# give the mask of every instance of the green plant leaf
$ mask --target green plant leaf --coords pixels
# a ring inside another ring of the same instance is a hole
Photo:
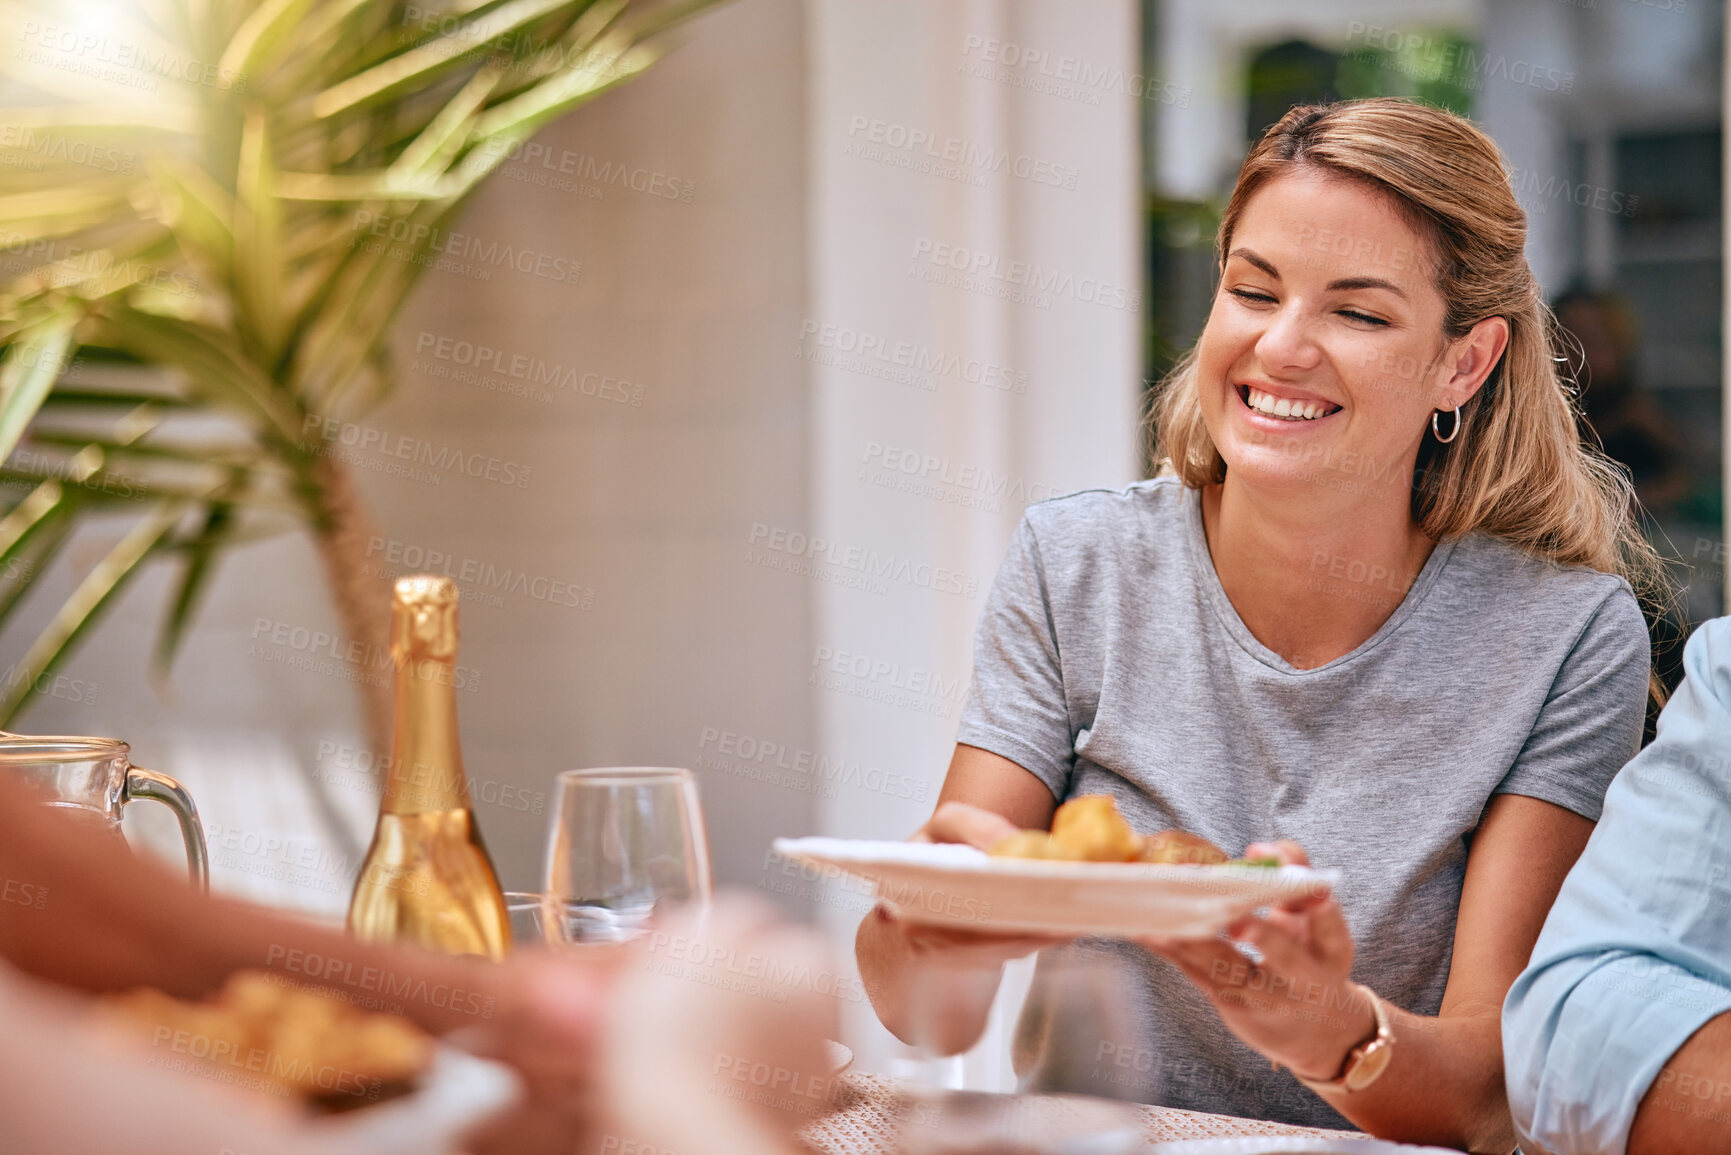
[[[32,526],[28,534],[18,540],[0,556],[0,624],[4,623],[7,617],[41,574],[45,572],[78,523],[76,517],[77,509],[71,499],[60,501]]]
[[[212,502],[207,506],[196,544],[185,550],[181,565],[181,574],[153,654],[153,668],[157,676],[166,677],[215,570],[216,551],[226,543],[226,538],[236,525],[233,506],[225,502]]]
[[[0,562],[4,562],[13,556],[15,550],[22,548],[27,538],[68,504],[68,497],[58,480],[49,479],[41,482],[0,520]]]
[[[224,51],[219,62],[219,69],[231,75],[249,75],[262,70],[292,41],[295,28],[304,18],[312,0],[265,0],[246,17]]]
[[[313,115],[322,119],[381,100],[404,89],[429,82],[445,74],[473,63],[476,51],[485,49],[491,42],[558,11],[572,7],[574,0],[510,0],[459,28],[395,56],[320,93],[313,101]]]
[[[76,316],[71,310],[65,310],[28,335],[12,344],[4,363],[0,365],[0,462],[8,458],[51,389],[69,345]]]
[[[258,347],[265,365],[273,368],[281,356],[288,329],[282,298],[282,215],[276,192],[269,133],[264,112],[256,108],[248,113],[242,135],[237,179],[233,278],[242,329]]]
[[[146,314],[123,306],[106,308],[96,317],[98,338],[105,343],[127,347],[156,363],[180,368],[205,396],[262,420],[280,445],[298,449],[304,436],[302,413],[294,403],[262,370],[245,356],[232,335],[207,325]]]
[[[203,265],[208,274],[223,282],[230,278],[234,255],[235,199],[201,167],[172,158],[161,158],[152,165],[150,171],[159,188],[165,223],[173,233],[185,255]]]
[[[0,726],[8,725],[28,699],[36,680],[55,669],[81,635],[86,632],[110,604],[161,539],[171,531],[181,515],[181,504],[177,502],[158,506],[135,527],[92,569],[44,628],[0,688]]]

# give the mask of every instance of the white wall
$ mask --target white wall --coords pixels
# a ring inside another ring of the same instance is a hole
[[[842,551],[856,550],[931,568],[933,580],[887,580],[879,592],[825,582],[816,591],[814,657],[823,656],[813,710],[822,749],[885,771],[874,790],[848,791],[822,802],[825,831],[853,837],[902,837],[928,816],[953,745],[976,621],[1005,546],[1026,501],[1085,486],[1122,484],[1134,478],[1141,286],[1137,133],[1141,106],[1134,5],[1116,0],[1060,9],[1036,3],[937,4],[820,0],[810,11],[809,125],[811,310],[802,349],[812,360],[812,528]],[[865,1005],[855,1006],[853,1042],[868,1066],[884,1065],[895,1050]],[[976,1084],[1002,1084],[1005,1047],[1001,1035],[982,1044],[969,1075]],[[860,902],[825,909],[839,943],[850,942]],[[894,380],[901,359],[938,367]]]

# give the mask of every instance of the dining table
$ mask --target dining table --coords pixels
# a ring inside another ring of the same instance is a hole
[[[816,1155],[898,1155],[898,1135],[911,1087],[906,1081],[874,1074],[849,1072],[841,1076],[833,1110],[809,1123],[800,1133],[805,1146]],[[1310,1128],[1158,1106],[1137,1105],[1134,1110],[1143,1134],[1151,1142],[1254,1136],[1298,1136],[1334,1138],[1364,1138],[1357,1132]],[[1060,1119],[1067,1113],[1075,1113],[1077,1097],[1060,1095],[1019,1096],[1018,1109],[1048,1111]]]

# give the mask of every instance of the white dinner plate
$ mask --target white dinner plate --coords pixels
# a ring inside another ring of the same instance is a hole
[[[344,1140],[344,1150],[364,1151],[369,1155],[453,1155],[460,1150],[465,1132],[515,1102],[524,1092],[523,1084],[513,1069],[498,1062],[482,1059],[449,1045],[438,1046],[430,1068],[410,1094],[320,1122],[324,1134]]]
[[[985,931],[1111,937],[1146,935],[1207,937],[1256,909],[1307,894],[1326,893],[1338,879],[1338,872],[1300,867],[1166,865],[995,858],[966,845],[810,837],[774,841],[777,854],[819,867],[835,878],[845,874],[871,883],[876,896],[909,921]]]
[[[1328,1138],[1264,1136],[1175,1141],[1154,1144],[1148,1150],[1148,1155],[1428,1155],[1459,1155],[1458,1151],[1426,1146],[1415,1146],[1368,1138]]]

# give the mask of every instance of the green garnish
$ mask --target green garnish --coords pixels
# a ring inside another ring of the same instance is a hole
[[[1225,865],[1255,866],[1260,867],[1277,867],[1282,864],[1276,856],[1263,856],[1254,858],[1241,857],[1229,860]]]

